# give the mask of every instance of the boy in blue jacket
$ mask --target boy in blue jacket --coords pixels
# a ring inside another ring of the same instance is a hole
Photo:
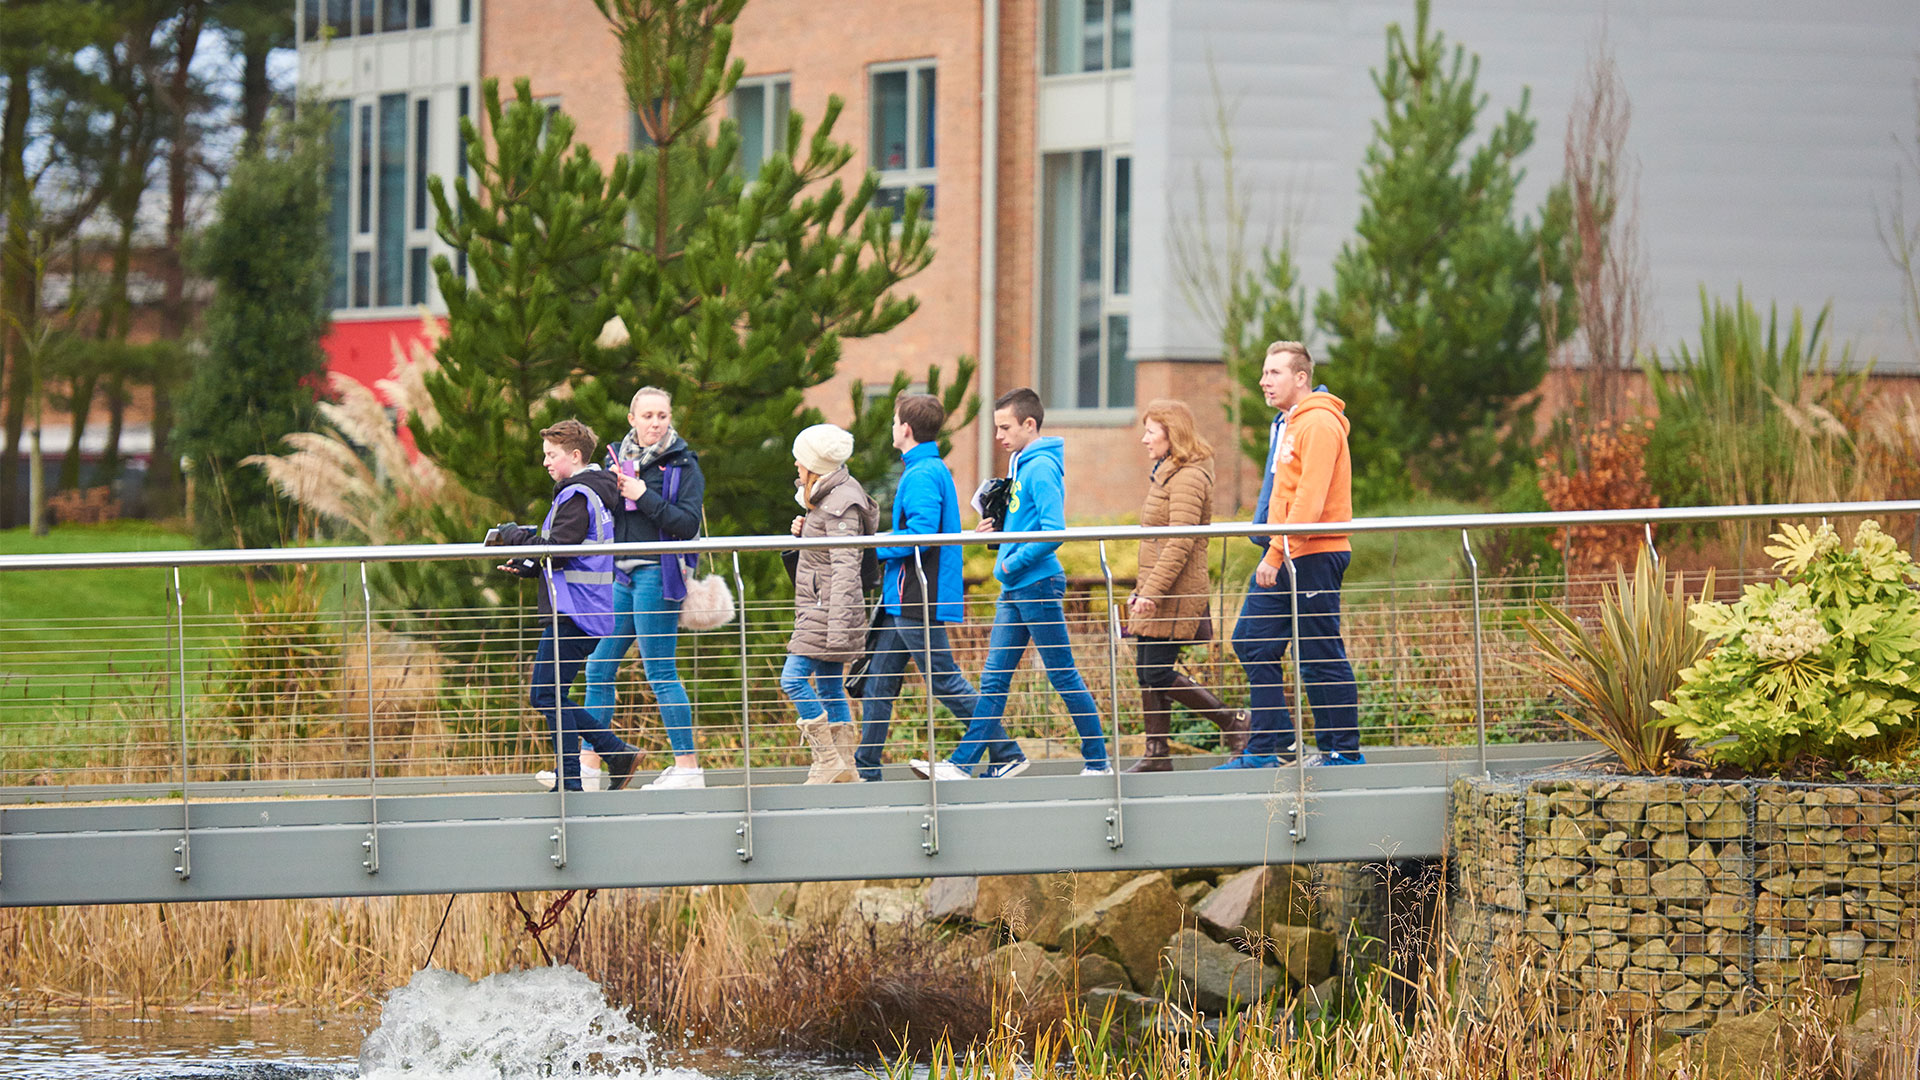
[[[1001,585],[977,707],[966,734],[948,759],[929,766],[936,779],[968,779],[972,765],[989,745],[1008,738],[1002,719],[1013,674],[1030,642],[1036,647],[1050,682],[1067,707],[1080,736],[1085,775],[1111,775],[1099,714],[1074,661],[1064,615],[1065,573],[1055,554],[1059,543],[1033,542],[1001,544],[994,573]],[[1016,388],[997,398],[993,416],[997,440],[1011,454],[1007,521],[982,520],[978,530],[1020,532],[1064,529],[1063,441],[1038,435],[1045,414],[1038,395],[1029,388]],[[1026,766],[1024,755],[1012,763],[990,766],[986,776],[1009,776]],[[924,775],[929,763],[914,761],[915,771]]]
[[[951,546],[882,546],[876,552],[883,565],[882,608],[864,686],[861,742],[854,760],[862,780],[880,780],[882,752],[889,733],[893,706],[909,659],[930,674],[936,698],[959,719],[971,720],[979,697],[954,661],[946,627],[964,621],[962,548]],[[907,394],[897,399],[893,420],[893,445],[903,453],[904,468],[892,504],[893,535],[955,533],[962,530],[958,497],[952,474],[941,458],[937,439],[947,416],[938,398],[927,394]],[[1026,760],[1013,740],[1001,738],[988,747],[991,762],[1006,762],[1014,772],[1025,767]]]

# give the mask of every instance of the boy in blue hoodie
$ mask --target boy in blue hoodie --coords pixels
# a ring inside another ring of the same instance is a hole
[[[936,779],[969,779],[971,767],[989,745],[1008,738],[1003,719],[1011,678],[1030,642],[1036,647],[1049,681],[1066,705],[1079,734],[1085,766],[1081,775],[1111,775],[1101,723],[1094,701],[1075,665],[1064,617],[1065,573],[1055,554],[1058,543],[1032,542],[1001,544],[994,573],[1001,586],[977,708],[962,741],[945,762],[910,762],[922,776],[930,769]],[[1045,414],[1038,395],[1029,388],[1016,388],[997,398],[993,416],[997,440],[1011,454],[1007,521],[982,520],[978,531],[1030,532],[1064,529],[1063,441],[1038,435]],[[1027,766],[1023,757],[990,766],[984,776],[1010,776]]]
[[[864,686],[861,742],[854,760],[862,780],[880,780],[882,755],[903,673],[909,660],[926,669],[938,700],[960,720],[974,717],[978,696],[953,659],[946,626],[964,621],[962,549],[957,546],[901,546],[881,546],[876,552],[883,565],[881,610]],[[902,453],[904,468],[892,502],[892,535],[956,533],[962,530],[958,497],[952,474],[942,460],[938,440],[947,415],[939,399],[929,394],[906,394],[897,399],[893,420],[893,446]],[[989,746],[990,761],[1026,764],[1017,745],[1008,738]]]

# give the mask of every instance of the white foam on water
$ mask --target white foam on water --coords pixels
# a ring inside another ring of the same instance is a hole
[[[675,1070],[655,1070],[650,1058],[655,1037],[608,1003],[602,987],[570,965],[502,973],[475,981],[443,969],[425,968],[386,998],[379,1027],[364,1042],[359,1057],[362,1080],[529,1080],[548,1077],[586,1077],[636,1080],[700,1074]]]

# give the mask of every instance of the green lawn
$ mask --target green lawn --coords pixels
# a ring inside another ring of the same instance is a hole
[[[0,571],[0,725],[43,722],[51,716],[84,721],[116,713],[109,704],[147,702],[156,709],[157,673],[178,664],[168,647],[176,613],[169,594],[173,572],[165,567],[48,571]],[[143,522],[123,521],[103,525],[64,527],[38,538],[25,529],[0,531],[0,557],[23,554],[185,550],[194,547],[190,536]],[[220,629],[234,612],[248,607],[246,583],[238,571],[224,568],[191,568],[182,571],[190,672],[205,652],[225,639]]]

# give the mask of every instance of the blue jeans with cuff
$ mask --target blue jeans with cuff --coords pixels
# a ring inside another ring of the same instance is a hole
[[[1050,682],[1069,711],[1081,741],[1081,752],[1088,767],[1106,767],[1107,757],[1102,722],[1093,699],[1075,664],[1064,615],[1065,576],[1055,575],[1025,587],[1003,589],[996,606],[995,620],[989,638],[989,655],[982,675],[979,704],[963,739],[948,760],[968,770],[991,744],[1008,738],[1003,719],[1013,674],[1031,641]]]

